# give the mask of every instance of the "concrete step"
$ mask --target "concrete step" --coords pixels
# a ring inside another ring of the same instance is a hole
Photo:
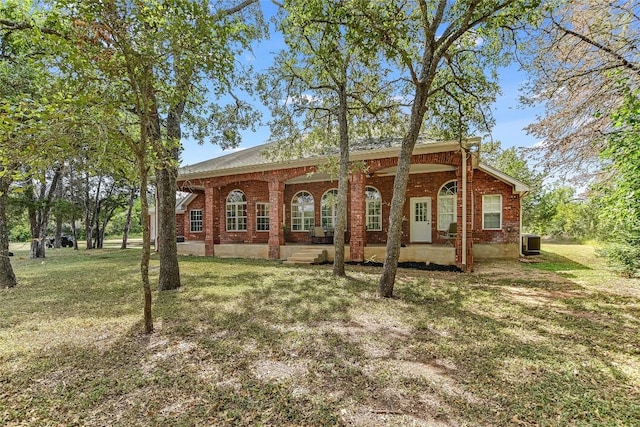
[[[284,264],[297,264],[304,265],[317,264],[326,261],[327,257],[327,251],[324,249],[302,249],[294,253],[286,260],[285,259]]]

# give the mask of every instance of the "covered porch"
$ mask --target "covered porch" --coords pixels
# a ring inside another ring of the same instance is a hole
[[[337,179],[321,168],[318,159],[310,158],[282,164],[261,164],[257,166],[241,166],[230,171],[226,163],[223,170],[211,172],[217,176],[200,177],[193,173],[188,178],[178,181],[179,189],[191,195],[177,217],[177,234],[185,237],[185,242],[178,245],[179,253],[208,256],[256,258],[288,260],[296,251],[310,250],[325,243],[327,261],[334,260],[334,248],[331,242],[337,215]],[[470,185],[475,161],[456,143],[426,144],[414,150],[402,215],[400,262],[421,262],[457,266],[465,271],[473,265]],[[350,172],[348,185],[345,241],[346,260],[354,262],[384,262],[394,181],[397,170],[396,149],[385,149],[354,153],[351,161],[363,163]],[[453,238],[445,232],[452,226],[457,226]],[[257,154],[246,153],[242,157],[254,158]]]

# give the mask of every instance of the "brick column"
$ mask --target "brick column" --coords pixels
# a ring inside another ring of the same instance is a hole
[[[356,262],[364,262],[364,250],[366,243],[366,211],[365,188],[365,175],[361,171],[350,175],[350,192],[351,196],[350,203],[351,220],[350,227],[350,260]]]
[[[473,181],[473,162],[470,157],[465,163],[465,152],[461,151],[460,162],[456,172],[457,180],[457,225],[458,223],[457,237],[455,243],[455,255],[456,265],[460,268],[465,268],[465,271],[473,271],[473,264],[474,260],[473,255],[473,189],[472,185]],[[466,167],[466,213],[463,209],[463,176],[462,169]],[[466,247],[463,248],[463,234],[462,229],[466,224]],[[466,264],[463,265],[463,251],[466,251]]]
[[[456,199],[456,211],[457,234],[454,245],[455,249],[455,263],[458,268],[462,268],[462,230],[464,218],[464,214],[462,206],[463,193],[462,188],[463,188],[462,181],[462,155],[460,155],[460,161],[457,166],[456,171],[457,190]]]
[[[473,240],[473,231],[474,227],[473,220],[473,169],[473,160],[471,154],[467,164],[467,211],[466,215],[467,227],[467,266],[466,264],[467,271],[472,272],[474,269]]]
[[[280,259],[280,246],[285,244],[284,237],[284,230],[282,226],[284,213],[283,211],[284,195],[284,182],[277,181],[269,181],[269,237],[268,242],[270,259]]]
[[[205,210],[204,219],[205,247],[205,256],[214,256],[214,243],[216,239],[216,236],[219,231],[218,221],[219,213],[219,189],[212,187],[210,182],[205,184]]]

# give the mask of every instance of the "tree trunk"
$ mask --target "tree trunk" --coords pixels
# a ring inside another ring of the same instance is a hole
[[[85,194],[86,198],[85,205],[85,218],[86,240],[87,249],[92,249],[96,247],[94,243],[95,225],[99,211],[99,197],[102,187],[102,176],[100,176],[98,182],[96,189],[95,188],[96,193],[95,200],[90,197],[88,176],[85,181],[86,189]]]
[[[47,236],[47,228],[52,199],[57,187],[59,180],[62,175],[62,168],[56,165],[49,189],[47,191],[45,183],[41,184],[39,196],[35,197],[32,183],[27,187],[31,198],[29,205],[29,212],[31,231],[31,242],[30,259],[45,257],[45,244]]]
[[[78,251],[77,234],[76,221],[75,212],[75,208],[73,213],[72,211],[71,225],[73,240],[73,249]]]
[[[158,205],[155,210],[159,221],[158,239],[159,247],[160,267],[158,289],[163,290],[177,289],[180,285],[180,276],[177,252],[176,227],[175,221],[177,174],[181,133],[180,122],[184,104],[180,103],[169,111],[167,119],[167,140],[168,147],[164,147],[164,156],[161,169],[156,173],[157,181]]]
[[[177,255],[177,241],[175,221],[176,191],[176,179],[177,169],[165,166],[165,168],[157,171],[157,190],[158,194],[157,213],[159,222],[158,229],[158,246],[160,261],[160,271],[158,289],[163,290],[177,289],[180,285],[179,267]],[[175,169],[171,172],[169,169]]]
[[[140,265],[143,289],[144,307],[143,311],[144,325],[144,332],[148,334],[153,332],[152,305],[152,297],[149,278],[150,248],[150,230],[149,223],[146,219],[142,221],[143,247]],[[146,150],[142,150],[142,152],[137,154],[137,160],[140,177],[140,187],[141,209],[144,214],[148,213],[147,187],[148,185],[147,177],[148,171],[145,158]]]
[[[127,243],[130,230],[131,223],[134,204],[136,195],[136,191],[133,186],[130,191],[127,214],[126,219],[122,242],[121,249],[127,249]]]
[[[100,240],[101,231],[99,219],[100,208],[98,207],[95,218],[94,226],[93,228],[94,242],[93,247],[96,249],[101,249]]]
[[[17,285],[17,280],[12,267],[9,256],[9,242],[6,211],[8,200],[8,193],[11,182],[10,172],[0,176],[0,288],[10,288]]]
[[[346,86],[342,84],[339,88],[339,110],[338,114],[339,128],[340,157],[338,181],[338,190],[336,216],[336,222],[334,232],[334,248],[335,252],[333,270],[334,275],[343,277],[346,276],[345,269],[345,236],[347,212],[347,197],[349,174],[349,141],[347,111],[347,99]]]
[[[56,215],[56,224],[54,242],[54,247],[57,248],[61,248],[62,226],[62,216],[60,212]]]
[[[378,296],[388,298],[392,297],[397,270],[401,244],[403,209],[406,199],[406,192],[411,163],[412,154],[419,135],[426,109],[425,105],[427,97],[426,85],[417,87],[412,110],[410,127],[402,142],[401,150],[399,154],[397,172],[395,177],[389,217],[389,225],[384,266],[378,285]]]
[[[106,209],[104,214],[104,218],[102,222],[102,227],[100,235],[100,248],[103,248],[106,236],[106,228],[112,217],[115,210],[118,206],[113,206],[112,208]]]

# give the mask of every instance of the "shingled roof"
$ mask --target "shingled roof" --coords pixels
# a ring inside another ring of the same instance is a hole
[[[212,174],[220,175],[224,172],[233,173],[240,170],[251,168],[275,169],[292,166],[301,163],[318,164],[320,160],[329,156],[338,154],[337,148],[326,154],[310,154],[284,160],[276,160],[265,154],[276,149],[276,143],[268,143],[237,151],[218,157],[191,165],[185,166],[179,169],[179,178],[199,177]],[[354,141],[351,145],[351,158],[357,159],[378,153],[388,152],[392,154],[397,152],[402,142],[402,138],[371,138]],[[416,145],[417,151],[422,147],[432,147],[457,145],[458,141],[450,141],[436,140],[420,137]]]

